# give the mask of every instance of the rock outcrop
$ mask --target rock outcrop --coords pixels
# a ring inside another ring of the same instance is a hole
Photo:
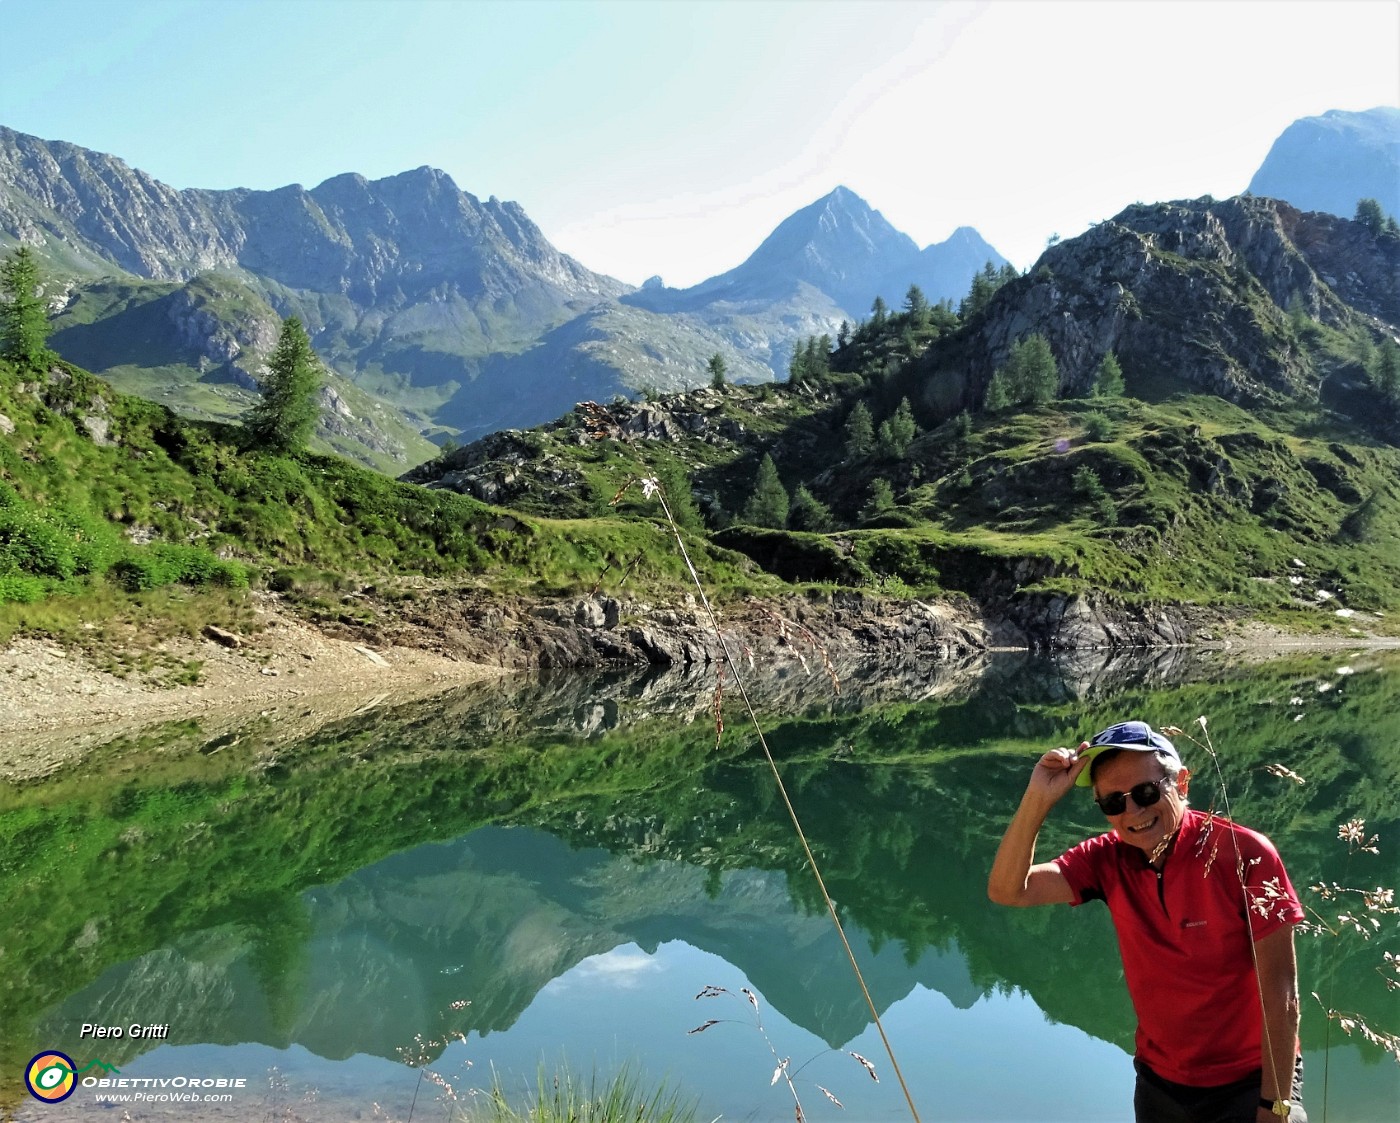
[[[1377,236],[1356,223],[1323,214],[1303,213],[1275,199],[1242,198],[1134,206],[1076,238],[1049,247],[1029,274],[1004,286],[993,298],[970,340],[960,341],[955,385],[930,385],[957,409],[980,401],[993,371],[1005,362],[1013,345],[1034,333],[1046,337],[1056,357],[1066,396],[1087,394],[1097,366],[1107,352],[1114,350],[1129,377],[1165,376],[1237,402],[1298,400],[1316,396],[1318,379],[1287,331],[1287,309],[1295,306],[1324,325],[1339,326],[1360,311],[1391,325],[1400,324],[1400,239]],[[927,359],[931,369],[948,362],[950,356],[936,348]]]

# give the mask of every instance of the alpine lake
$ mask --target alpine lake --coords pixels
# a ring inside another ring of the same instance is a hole
[[[290,719],[295,703],[229,729],[204,717],[169,723],[90,749],[79,766],[0,788],[0,1119],[484,1119],[482,1090],[496,1084],[524,1108],[562,1073],[585,1086],[625,1073],[644,1090],[673,1089],[707,1121],[805,1119],[875,1121],[913,1118],[900,1078],[923,1121],[1120,1121],[1131,1117],[1133,1017],[1105,907],[1011,910],[990,905],[984,889],[993,853],[1038,754],[1128,716],[1182,728],[1193,806],[1230,812],[1274,839],[1304,900],[1337,934],[1298,935],[1307,1107],[1313,1123],[1393,1123],[1400,1115],[1400,1064],[1323,1012],[1324,1005],[1387,1032],[1400,1032],[1400,991],[1387,988],[1385,953],[1400,953],[1396,914],[1366,912],[1359,894],[1328,901],[1308,886],[1396,887],[1400,872],[1400,652],[1338,649],[1252,662],[1181,651],[1062,664],[1020,653],[833,680],[795,665],[750,674],[749,693],[899,1067],[886,1052],[732,678],[717,739],[713,673],[637,672],[508,680],[403,704],[387,698],[308,733]],[[118,1079],[138,1088],[172,1087],[176,1077],[245,1082],[219,1105],[157,1100],[100,1103],[95,1078]],[[1105,827],[1089,796],[1076,791],[1059,806],[1039,839],[1042,859]],[[84,1073],[63,1102],[41,1103],[24,1083],[32,1056],[62,1051]],[[1373,854],[1339,840],[1339,826],[1358,819],[1378,841]],[[122,1027],[100,1039],[83,1026]]]

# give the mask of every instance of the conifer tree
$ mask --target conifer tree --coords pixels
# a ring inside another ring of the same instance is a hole
[[[319,414],[317,396],[323,384],[324,372],[301,322],[295,318],[284,319],[278,341],[261,384],[261,399],[245,416],[243,426],[253,447],[280,455],[293,454],[302,450],[315,427]]]
[[[877,327],[882,326],[888,317],[888,308],[885,302],[881,296],[877,295],[872,304],[872,314],[870,323]]]
[[[1392,342],[1387,341],[1382,343],[1376,355],[1371,376],[1374,387],[1382,395],[1393,417],[1400,418],[1400,347]]]
[[[821,533],[829,531],[833,528],[833,520],[829,508],[815,497],[805,485],[799,485],[793,497],[789,515],[789,524],[793,529]]]
[[[1047,340],[1039,334],[1034,334],[1012,346],[1003,371],[1011,405],[1038,405],[1054,400],[1059,390],[1058,368]]]
[[[707,367],[710,377],[710,385],[716,389],[720,389],[726,384],[727,374],[727,366],[722,356],[716,351],[709,360]]]
[[[1002,369],[997,369],[988,384],[984,399],[984,407],[987,412],[994,413],[1002,412],[1009,408],[1012,403],[1011,396],[1007,386],[1007,381]]]
[[[0,267],[0,291],[4,298],[0,303],[0,337],[3,341],[3,354],[16,363],[34,370],[46,368],[57,357],[45,345],[51,329],[45,305],[40,293],[40,281],[37,264],[28,246],[19,246]]]
[[[882,423],[879,429],[879,449],[882,455],[895,459],[903,459],[907,454],[910,446],[917,433],[917,428],[907,396],[902,399],[894,414]]]
[[[808,372],[807,357],[807,351],[804,346],[795,344],[792,353],[789,364],[789,383],[795,386],[800,384],[806,380]]]
[[[1015,267],[1006,262],[999,270],[988,260],[980,272],[974,276],[968,293],[961,302],[958,309],[958,316],[965,320],[982,311],[990,302],[992,297],[1003,285],[1019,276]]]
[[[871,481],[870,494],[866,503],[861,512],[861,517],[867,520],[878,516],[890,510],[894,505],[894,498],[892,486],[888,480],[882,477],[876,477]]]
[[[1097,366],[1090,396],[1097,398],[1116,398],[1124,395],[1125,385],[1121,367],[1113,351],[1109,349]]]
[[[1363,198],[1358,201],[1355,214],[1354,220],[1364,226],[1374,235],[1380,235],[1385,227],[1385,214],[1379,201],[1373,198]]]
[[[874,449],[874,428],[871,413],[864,401],[858,401],[847,420],[845,428],[845,444],[847,459],[857,459],[869,455]]]
[[[745,521],[753,525],[780,529],[786,527],[790,505],[789,496],[782,484],[771,455],[765,454],[757,471],[753,491],[745,505],[743,516]]]
[[[704,530],[704,520],[695,501],[690,478],[682,466],[672,463],[662,464],[654,471],[666,501],[666,506],[677,525],[690,530]]]
[[[931,309],[928,301],[918,284],[911,284],[906,294],[905,309],[910,321],[911,328],[917,332],[928,328],[931,315]]]

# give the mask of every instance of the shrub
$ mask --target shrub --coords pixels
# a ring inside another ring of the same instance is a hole
[[[1111,439],[1114,431],[1113,422],[1104,414],[1096,410],[1085,415],[1084,420],[1086,436],[1091,440],[1098,442],[1103,442]]]
[[[176,583],[198,586],[212,585],[231,588],[243,588],[248,586],[248,569],[239,563],[219,558],[204,547],[161,543],[142,549],[132,549],[111,567],[110,576],[128,592],[146,591]]]
[[[74,575],[76,569],[71,540],[63,531],[23,505],[0,510],[0,572],[8,571],[65,579]]]
[[[44,582],[36,578],[18,574],[0,575],[0,604],[7,603],[31,604],[43,599],[46,594]]]

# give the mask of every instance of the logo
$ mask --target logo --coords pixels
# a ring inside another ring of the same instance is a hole
[[[120,1072],[115,1067],[95,1058],[81,1069],[77,1069],[72,1058],[57,1050],[47,1050],[36,1055],[25,1068],[25,1083],[31,1095],[45,1103],[57,1103],[69,1097],[77,1085],[76,1077],[93,1068],[108,1072]]]

